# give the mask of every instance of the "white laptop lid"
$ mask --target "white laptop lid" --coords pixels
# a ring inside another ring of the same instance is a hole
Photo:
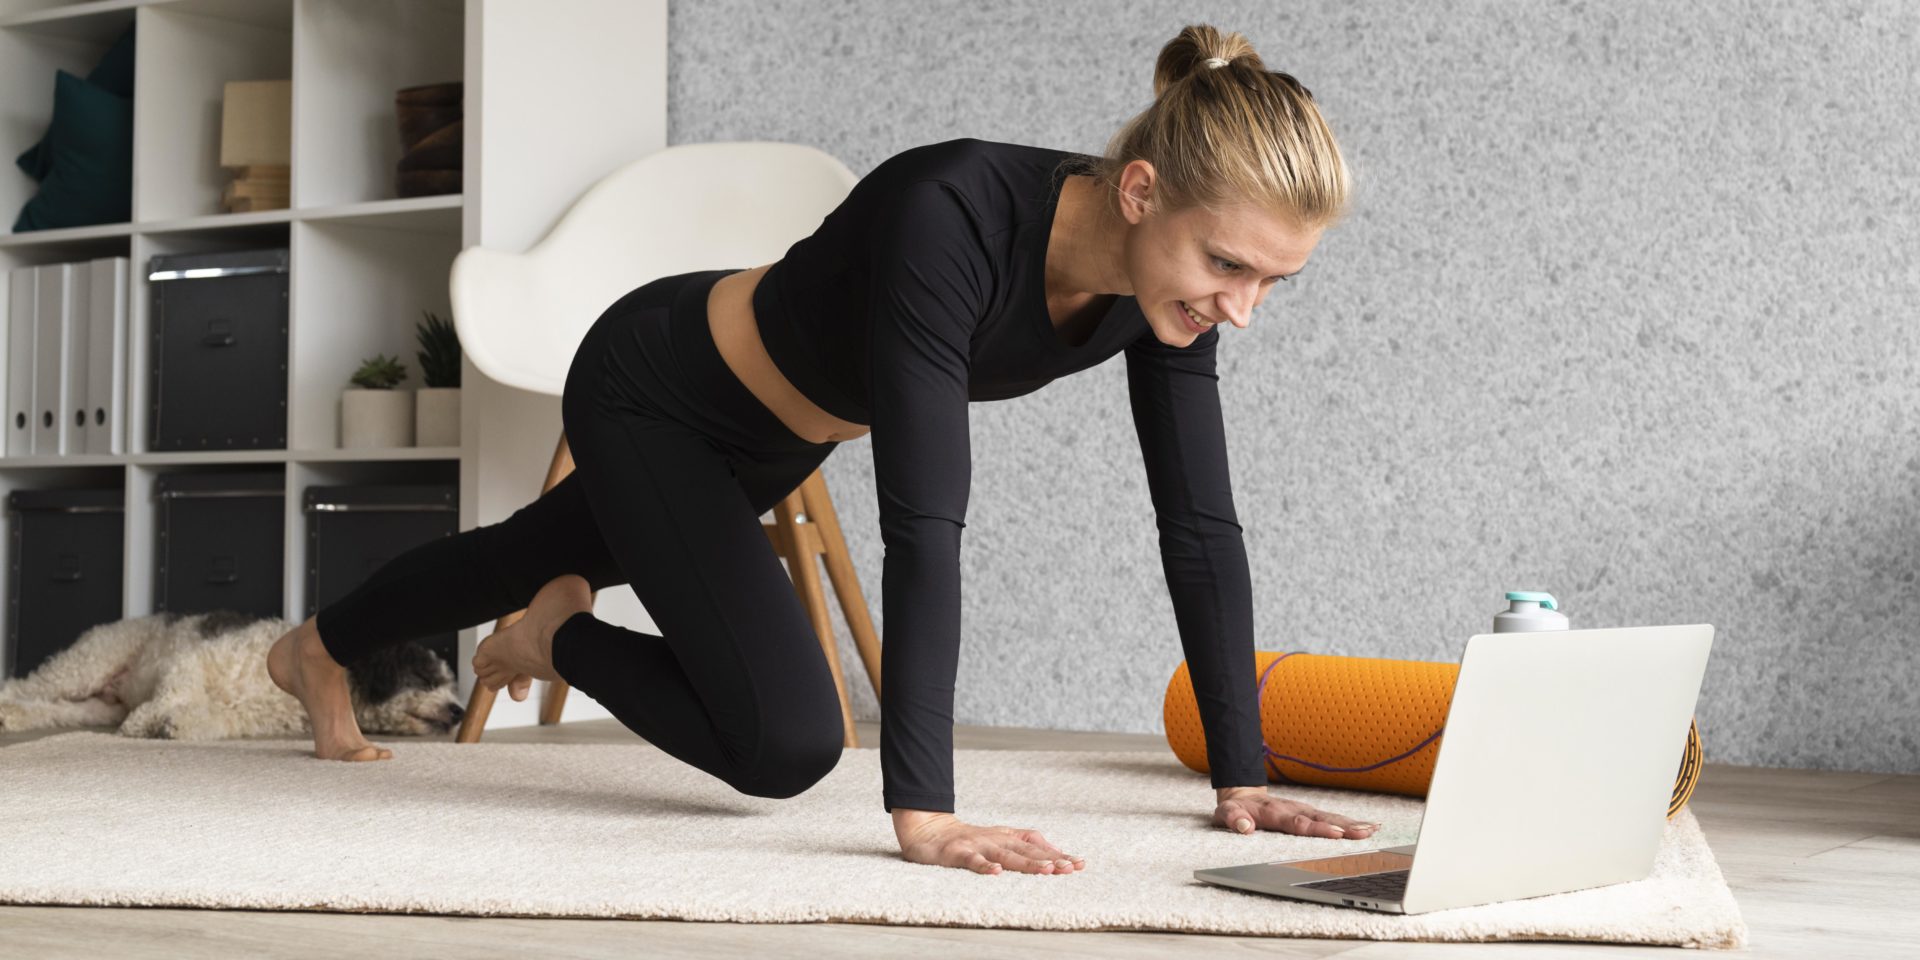
[[[1468,641],[1436,763],[1402,907],[1410,913],[1522,898],[1645,878],[1651,869],[1711,645],[1711,624],[1474,635]]]

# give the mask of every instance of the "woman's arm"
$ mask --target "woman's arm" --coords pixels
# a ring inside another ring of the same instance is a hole
[[[970,481],[968,410],[971,338],[992,281],[966,204],[936,180],[909,184],[877,228],[871,295],[872,447],[885,557],[882,584],[884,638],[881,752],[883,795],[903,856],[912,862],[959,868],[990,875],[1006,870],[1048,874],[1076,872],[1083,863],[1059,850],[1035,830],[967,824],[954,815],[952,724],[961,612],[959,552]]]
[[[965,204],[937,180],[908,184],[876,228],[870,290],[871,439],[881,532],[885,549],[881,592],[884,628],[881,754],[885,808],[953,812],[952,735],[954,690],[960,638],[960,546],[971,481],[968,412],[971,337],[992,282]]]
[[[1186,347],[1168,346],[1149,331],[1125,349],[1129,398],[1158,527],[1162,564],[1201,716],[1212,787],[1266,786],[1264,747],[1261,737],[1255,674],[1250,573],[1240,525],[1233,504],[1215,358],[1220,332],[1213,328]]]
[[[1376,826],[1268,793],[1255,675],[1250,574],[1240,526],[1233,505],[1215,361],[1219,332],[1214,328],[1183,349],[1163,344],[1150,332],[1126,348],[1129,394],[1159,528],[1162,562],[1201,714],[1212,784],[1217,790],[1212,823],[1245,835],[1260,829],[1327,838],[1366,839]]]

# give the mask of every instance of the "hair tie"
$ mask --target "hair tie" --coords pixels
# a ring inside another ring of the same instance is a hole
[[[1208,67],[1216,69],[1228,65],[1229,61],[1219,57],[1210,57],[1203,61]]]

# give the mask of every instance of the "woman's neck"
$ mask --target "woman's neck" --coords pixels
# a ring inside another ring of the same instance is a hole
[[[1064,178],[1049,238],[1045,282],[1049,297],[1064,300],[1082,296],[1110,294],[1129,295],[1133,292],[1124,267],[1124,242],[1129,224],[1110,209],[1104,198],[1105,187],[1094,176],[1076,175]]]

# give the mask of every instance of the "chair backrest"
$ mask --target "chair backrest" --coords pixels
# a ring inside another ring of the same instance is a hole
[[[585,192],[541,241],[522,254],[471,246],[455,258],[450,277],[452,313],[462,349],[484,375],[513,387],[559,395],[579,341],[608,306],[635,288],[660,277],[701,270],[754,267],[780,259],[790,245],[813,232],[859,179],[832,155],[805,145],[770,142],[722,142],[674,145],[622,166]]]

